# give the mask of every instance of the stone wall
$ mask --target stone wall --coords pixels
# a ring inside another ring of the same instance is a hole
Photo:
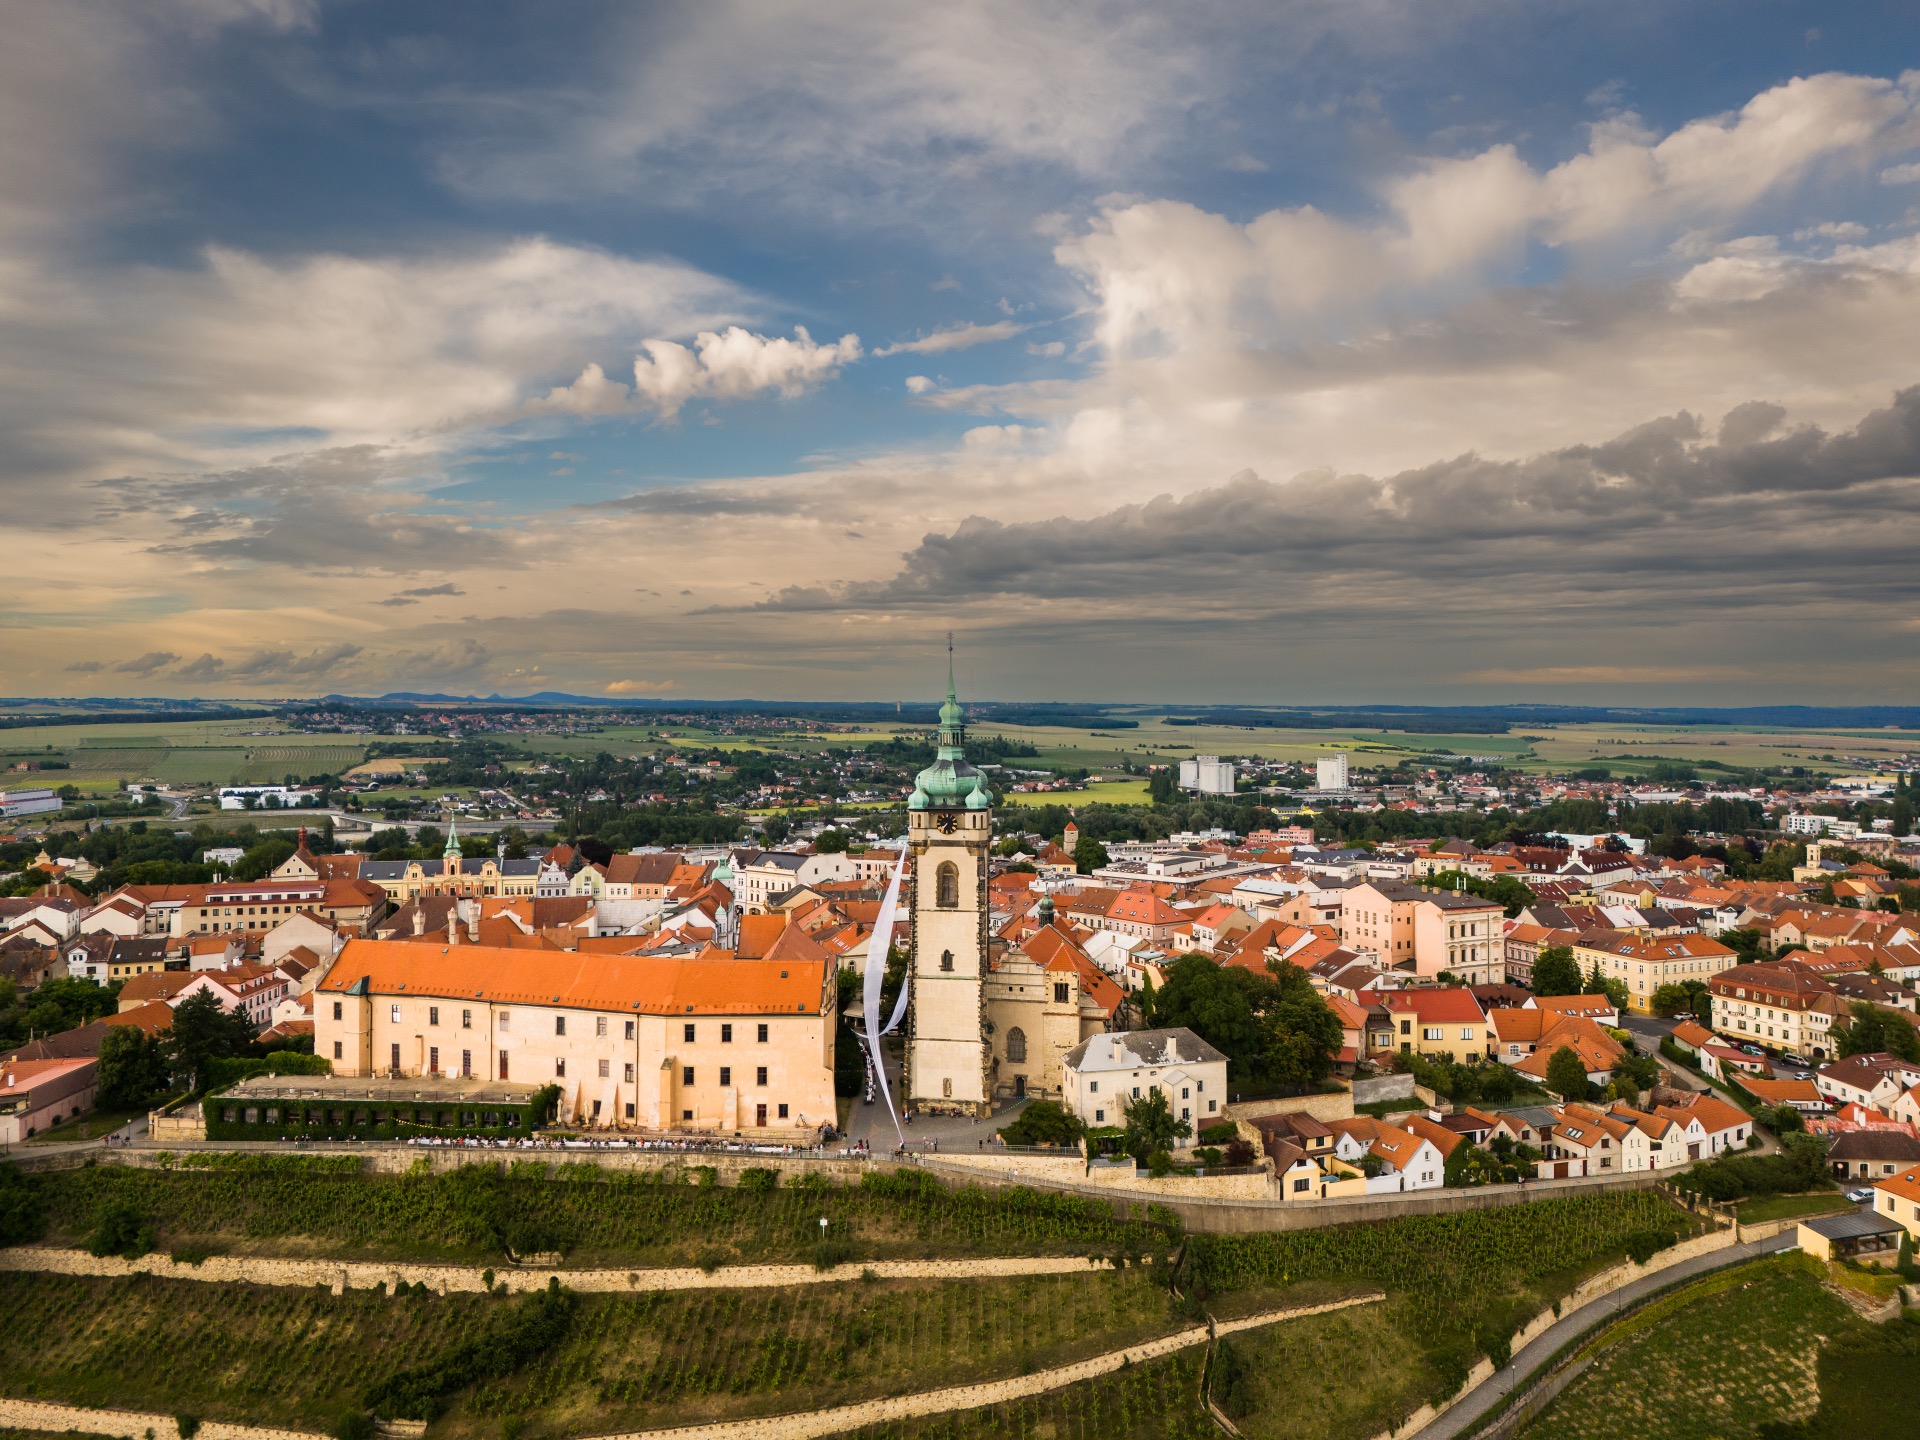
[[[724,1266],[708,1272],[692,1267],[648,1269],[577,1269],[501,1264],[497,1267],[377,1263],[240,1256],[210,1256],[195,1266],[155,1253],[131,1261],[118,1257],[96,1257],[83,1250],[46,1247],[0,1248],[0,1270],[120,1278],[138,1274],[200,1283],[240,1283],[289,1288],[327,1287],[334,1293],[381,1288],[394,1295],[400,1286],[423,1284],[436,1293],[485,1293],[489,1283],[516,1293],[542,1290],[554,1276],[574,1291],[598,1293],[759,1288],[846,1282],[865,1278],[946,1280],[1081,1273],[1104,1263],[1082,1255],[940,1260],[855,1262],[820,1272],[810,1265]]]
[[[1321,1093],[1299,1096],[1236,1102],[1229,1104],[1226,1112],[1229,1118],[1255,1120],[1262,1117],[1283,1114],[1306,1114],[1324,1123],[1353,1117],[1355,1100],[1352,1091],[1343,1090],[1337,1093]]]
[[[1363,1080],[1355,1080],[1352,1085],[1352,1098],[1355,1106],[1388,1100],[1409,1098],[1414,1095],[1415,1085],[1414,1076],[1408,1074],[1390,1074]]]

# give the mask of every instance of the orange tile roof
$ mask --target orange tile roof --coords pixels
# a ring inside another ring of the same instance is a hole
[[[372,995],[406,994],[660,1014],[727,1014],[822,1013],[831,998],[826,982],[830,966],[825,960],[750,959],[708,960],[570,952],[541,952],[472,945],[433,947],[392,941],[352,940],[347,945],[319,990],[343,994],[365,977]]]

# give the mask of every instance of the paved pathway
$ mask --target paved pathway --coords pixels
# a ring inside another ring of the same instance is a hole
[[[212,1255],[197,1265],[180,1263],[159,1252],[131,1260],[95,1257],[83,1250],[46,1247],[0,1248],[0,1271],[116,1276],[151,1274],[163,1278],[210,1283],[244,1283],[295,1288],[372,1289],[378,1285],[423,1284],[440,1293],[484,1293],[487,1273],[514,1293],[544,1289],[552,1276],[580,1293],[756,1288],[851,1282],[865,1278],[957,1280],[1088,1272],[1105,1264],[1082,1256],[1004,1257],[851,1263],[820,1272],[810,1265],[723,1266],[709,1272],[694,1268],[555,1269],[531,1267],[448,1266]]]
[[[817,1411],[628,1433],[597,1440],[813,1440],[891,1421],[976,1408],[1024,1398],[1112,1373],[1125,1365],[1143,1363],[1207,1341],[1210,1334],[1205,1326],[1199,1326],[1061,1367],[1004,1380],[891,1397]],[[1380,1301],[1384,1296],[1373,1294],[1323,1304],[1264,1313],[1241,1319],[1217,1322],[1215,1333],[1224,1334]]]
[[[174,1416],[154,1413],[84,1408],[47,1402],[0,1398],[0,1425],[11,1429],[59,1433],[74,1431],[143,1440],[150,1435],[156,1440],[180,1440]],[[202,1422],[195,1440],[326,1440],[325,1436],[293,1430],[209,1421]]]
[[[1517,1387],[1530,1385],[1536,1371],[1568,1343],[1607,1322],[1648,1294],[1711,1271],[1792,1247],[1791,1238],[1777,1236],[1710,1252],[1670,1267],[1628,1285],[1565,1316],[1513,1356],[1512,1362],[1465,1396],[1409,1440],[1450,1440],[1463,1434]]]

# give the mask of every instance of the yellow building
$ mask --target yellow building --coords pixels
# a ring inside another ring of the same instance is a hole
[[[1614,931],[1587,931],[1573,948],[1575,958],[1584,973],[1598,966],[1603,977],[1620,981],[1627,986],[1630,1008],[1641,1014],[1652,1013],[1651,997],[1661,986],[1695,980],[1705,984],[1714,976],[1740,962],[1736,951],[1700,933],[1650,936]]]
[[[819,959],[683,959],[358,939],[349,941],[314,997],[316,1054],[332,1061],[335,1075],[459,1077],[560,1086],[562,1121],[616,1128],[714,1133],[813,1132],[837,1119],[833,1082],[836,985],[829,962]]]

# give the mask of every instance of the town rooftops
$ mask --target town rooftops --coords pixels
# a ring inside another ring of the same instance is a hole
[[[319,990],[346,994],[365,981],[364,992],[385,997],[415,995],[510,1004],[662,1014],[778,1014],[821,1013],[828,1001],[826,959],[698,959],[537,950],[462,944],[439,946],[410,941],[350,940]]]
[[[1907,1165],[1920,1164],[1920,1139],[1899,1130],[1888,1128],[1875,1128],[1842,1132],[1833,1138],[1829,1151],[1829,1160],[1903,1163]]]
[[[1063,1062],[1069,1068],[1085,1073],[1120,1071],[1166,1066],[1225,1062],[1227,1057],[1186,1027],[1168,1029],[1099,1034],[1084,1040],[1067,1052]]]

